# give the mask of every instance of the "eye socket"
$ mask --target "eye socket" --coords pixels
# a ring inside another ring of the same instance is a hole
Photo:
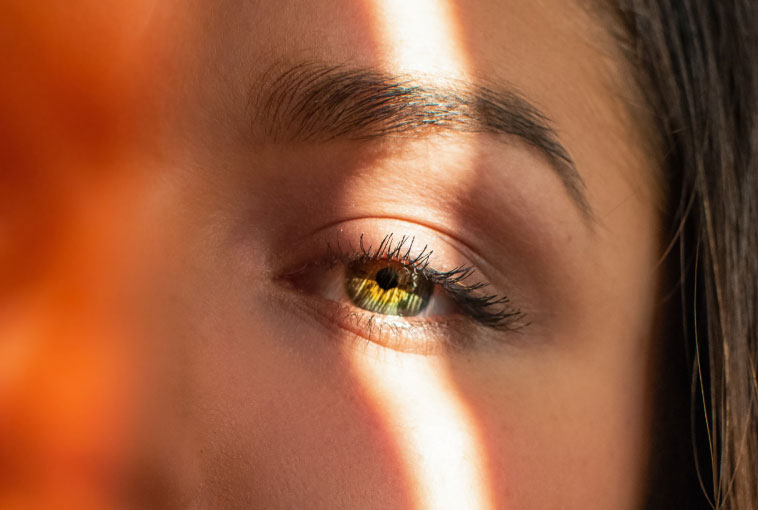
[[[384,315],[405,316],[415,316],[425,310],[429,304],[434,288],[434,283],[417,271],[405,266],[398,261],[388,260],[372,260],[358,259],[347,264],[345,270],[345,290],[348,297],[354,305],[368,311]]]

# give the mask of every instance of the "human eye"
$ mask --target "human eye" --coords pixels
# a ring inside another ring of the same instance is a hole
[[[472,347],[482,329],[500,333],[515,332],[524,327],[524,314],[504,295],[490,290],[487,282],[479,278],[473,265],[461,264],[446,268],[438,267],[433,246],[418,244],[414,236],[386,234],[377,245],[368,244],[362,232],[356,244],[348,242],[348,247],[329,245],[323,258],[300,269],[287,277],[293,286],[304,293],[311,306],[324,320],[363,339],[397,351],[431,354],[440,350]]]

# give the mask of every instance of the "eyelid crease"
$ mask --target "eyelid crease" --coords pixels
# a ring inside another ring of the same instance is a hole
[[[516,89],[493,84],[476,84],[450,78],[445,85],[431,83],[422,76],[398,76],[370,68],[357,68],[347,65],[307,62],[292,65],[282,61],[270,67],[251,88],[248,106],[251,110],[253,126],[261,127],[270,140],[282,142],[323,142],[341,139],[366,140],[430,130],[450,130],[462,132],[515,136],[544,156],[582,215],[588,228],[593,231],[598,220],[587,196],[587,187],[568,150],[562,145],[550,119]]]

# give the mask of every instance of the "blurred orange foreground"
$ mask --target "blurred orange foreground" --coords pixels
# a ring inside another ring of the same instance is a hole
[[[119,279],[127,278],[136,263],[129,249],[130,223],[126,208],[146,168],[137,135],[150,126],[144,94],[148,87],[157,49],[145,42],[153,4],[147,1],[115,2],[91,1],[64,2],[5,1],[0,6],[0,222],[0,509],[114,509],[128,449],[136,385],[127,331],[113,306]]]

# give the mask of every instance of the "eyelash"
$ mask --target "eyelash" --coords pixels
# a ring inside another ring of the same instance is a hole
[[[474,266],[460,266],[447,271],[440,271],[430,266],[430,259],[433,252],[426,244],[417,255],[411,256],[415,237],[402,236],[398,241],[394,241],[394,234],[390,233],[384,237],[378,247],[365,246],[363,232],[359,239],[359,245],[357,249],[351,247],[345,252],[339,243],[336,250],[329,243],[327,250],[329,254],[327,258],[332,264],[341,263],[345,265],[358,261],[366,262],[373,261],[392,261],[438,285],[457,306],[463,314],[477,323],[492,329],[514,331],[523,328],[524,314],[517,308],[511,307],[509,297],[495,294],[486,294],[479,292],[490,284],[482,282],[469,284],[463,283],[475,274]],[[381,315],[373,313],[368,322],[373,321],[374,316]]]

